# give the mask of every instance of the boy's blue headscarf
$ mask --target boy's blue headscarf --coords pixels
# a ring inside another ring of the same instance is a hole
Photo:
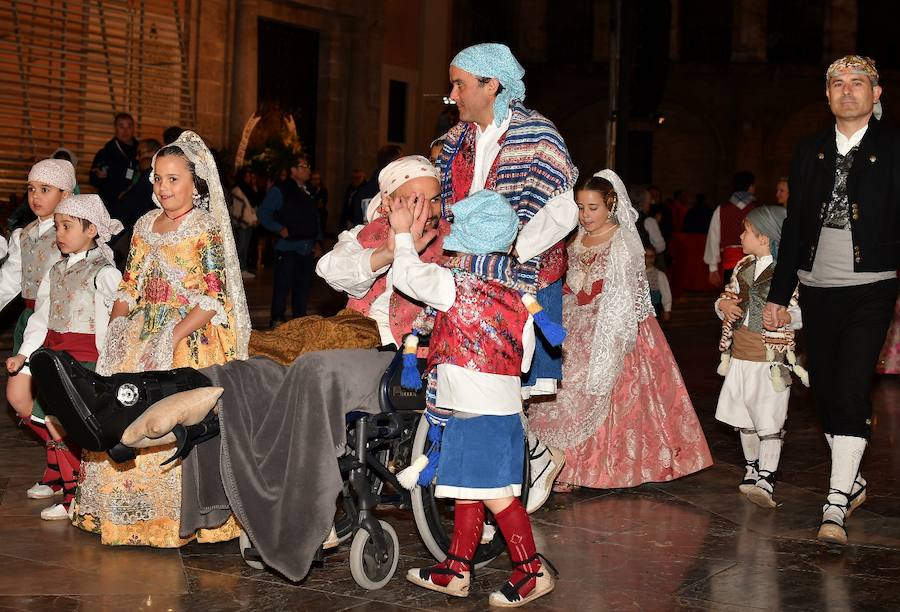
[[[499,126],[506,117],[509,106],[512,100],[525,101],[525,86],[522,80],[525,73],[524,69],[515,58],[507,45],[496,43],[483,43],[466,48],[459,52],[452,60],[451,64],[477,77],[497,78],[504,88],[497,96],[493,107],[494,123]]]
[[[783,207],[767,205],[758,207],[749,212],[746,218],[760,234],[767,236],[770,241],[770,251],[773,258],[777,260],[778,256],[778,250],[781,238],[783,224],[788,212]]]
[[[452,205],[453,221],[449,235],[445,238],[443,246],[446,250],[475,255],[482,255],[492,253],[506,253],[518,234],[518,217],[507,199],[499,193],[486,189],[477,192]]]

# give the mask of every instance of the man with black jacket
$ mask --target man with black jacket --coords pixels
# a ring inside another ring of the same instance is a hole
[[[97,152],[92,163],[90,173],[90,184],[95,187],[108,209],[112,209],[136,181],[138,177],[138,166],[136,157],[138,142],[134,136],[134,119],[129,113],[117,113],[114,118],[115,136]]]
[[[310,165],[305,155],[301,155],[291,167],[289,177],[268,190],[257,212],[262,227],[280,236],[274,246],[275,253],[274,280],[270,325],[274,327],[285,321],[285,310],[288,291],[292,297],[292,318],[305,316],[316,256],[320,248],[318,244],[321,234],[315,200],[305,186],[311,175]]]
[[[819,541],[846,544],[845,518],[866,498],[866,483],[858,469],[870,434],[872,410],[870,395],[875,364],[891,319],[897,292],[896,270],[900,264],[900,132],[879,120],[881,90],[873,60],[859,56],[847,56],[834,62],[826,73],[826,95],[837,124],[798,145],[790,174],[791,200],[783,230],[778,259],[764,315],[764,324],[771,329],[788,320],[785,307],[798,280],[808,351],[810,383],[832,458],[829,490],[818,535]]]

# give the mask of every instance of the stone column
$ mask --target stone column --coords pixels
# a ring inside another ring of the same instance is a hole
[[[856,52],[857,47],[856,43],[858,27],[858,3],[853,0],[829,0],[826,4],[824,26],[824,41],[823,50],[825,63],[829,63],[839,57]]]
[[[229,143],[232,149],[236,149],[240,142],[245,123],[257,111],[257,81],[258,73],[257,62],[258,58],[257,51],[258,23],[259,9],[257,0],[239,0],[237,4],[233,31],[231,35],[231,43],[233,47],[233,61],[230,97],[230,119],[228,127]]]
[[[767,58],[766,50],[767,28],[767,3],[756,0],[738,0],[733,3],[732,50],[732,62],[765,62]]]

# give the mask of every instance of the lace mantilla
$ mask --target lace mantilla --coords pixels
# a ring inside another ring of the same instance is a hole
[[[236,359],[247,359],[251,324],[234,238],[231,227],[231,219],[215,160],[201,137],[192,131],[184,131],[172,144],[182,150],[188,160],[194,164],[197,176],[205,180],[209,189],[208,198],[203,198],[201,207],[206,208],[219,229],[224,244],[226,265],[225,270],[225,288],[233,309],[236,326]],[[170,234],[163,234],[160,239],[166,239]],[[154,181],[154,175],[151,171],[150,182]],[[170,235],[180,231],[183,224]],[[155,168],[156,154],[152,162]],[[193,212],[192,217],[197,216],[197,211]],[[158,202],[154,196],[154,202],[159,206]]]
[[[645,272],[644,250],[635,226],[637,213],[632,206],[625,187],[620,178],[609,169],[595,175],[609,180],[615,188],[619,203],[619,229],[610,242],[610,248],[604,275],[604,286],[599,298],[598,311],[592,341],[592,348],[587,379],[587,391],[593,395],[609,396],[622,369],[624,356],[633,350],[636,341],[638,323],[654,313]]]

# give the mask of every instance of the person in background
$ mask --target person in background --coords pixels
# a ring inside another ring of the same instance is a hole
[[[156,208],[152,199],[153,191],[153,186],[150,180],[153,157],[161,147],[159,141],[152,139],[144,139],[139,141],[137,149],[138,168],[140,173],[137,181],[126,193],[122,199],[109,208],[111,216],[119,220],[123,226],[123,231],[113,237],[111,245],[115,256],[116,266],[123,271],[135,223],[145,214]]]
[[[360,168],[355,168],[352,173],[350,182],[347,187],[343,201],[343,206],[340,221],[340,230],[348,230],[363,223],[363,219],[361,211],[358,216],[352,206],[355,196],[357,192],[366,180],[365,173]]]
[[[90,184],[95,187],[108,209],[112,209],[138,179],[137,150],[138,142],[134,135],[134,118],[128,113],[121,112],[115,115],[114,120],[115,135],[96,154],[92,162],[90,172]]]
[[[231,190],[232,200],[230,210],[236,245],[243,280],[253,280],[257,276],[248,269],[249,249],[254,227],[259,224],[255,208],[248,193],[253,194],[255,190],[252,185],[255,181],[255,177],[250,168],[246,166],[239,170],[235,183]]]
[[[645,247],[645,270],[647,277],[650,290],[651,302],[653,304],[657,318],[667,322],[671,319],[672,301],[672,295],[667,275],[655,266],[657,252],[651,247]]]
[[[321,232],[324,234],[326,228],[328,212],[327,208],[328,198],[328,189],[323,185],[320,171],[313,171],[307,184],[308,191],[315,201],[317,213],[318,213]]]
[[[750,171],[740,171],[733,176],[733,192],[728,201],[718,206],[713,212],[709,227],[704,254],[704,262],[709,266],[709,283],[718,289],[730,279],[731,273],[737,261],[743,258],[743,252],[739,242],[743,227],[743,220],[750,211],[759,205],[755,196],[755,177]]]
[[[310,165],[305,155],[301,154],[291,166],[289,177],[268,191],[257,212],[260,223],[264,228],[278,236],[274,246],[275,254],[273,296],[271,306],[270,325],[273,329],[285,321],[286,301],[290,292],[292,302],[292,318],[306,316],[310,288],[315,267],[315,258],[321,253],[319,242],[322,238],[315,202],[306,185],[311,173]]]
[[[789,182],[787,177],[780,177],[777,182],[776,187],[776,203],[778,206],[787,207],[790,193],[789,188]]]

